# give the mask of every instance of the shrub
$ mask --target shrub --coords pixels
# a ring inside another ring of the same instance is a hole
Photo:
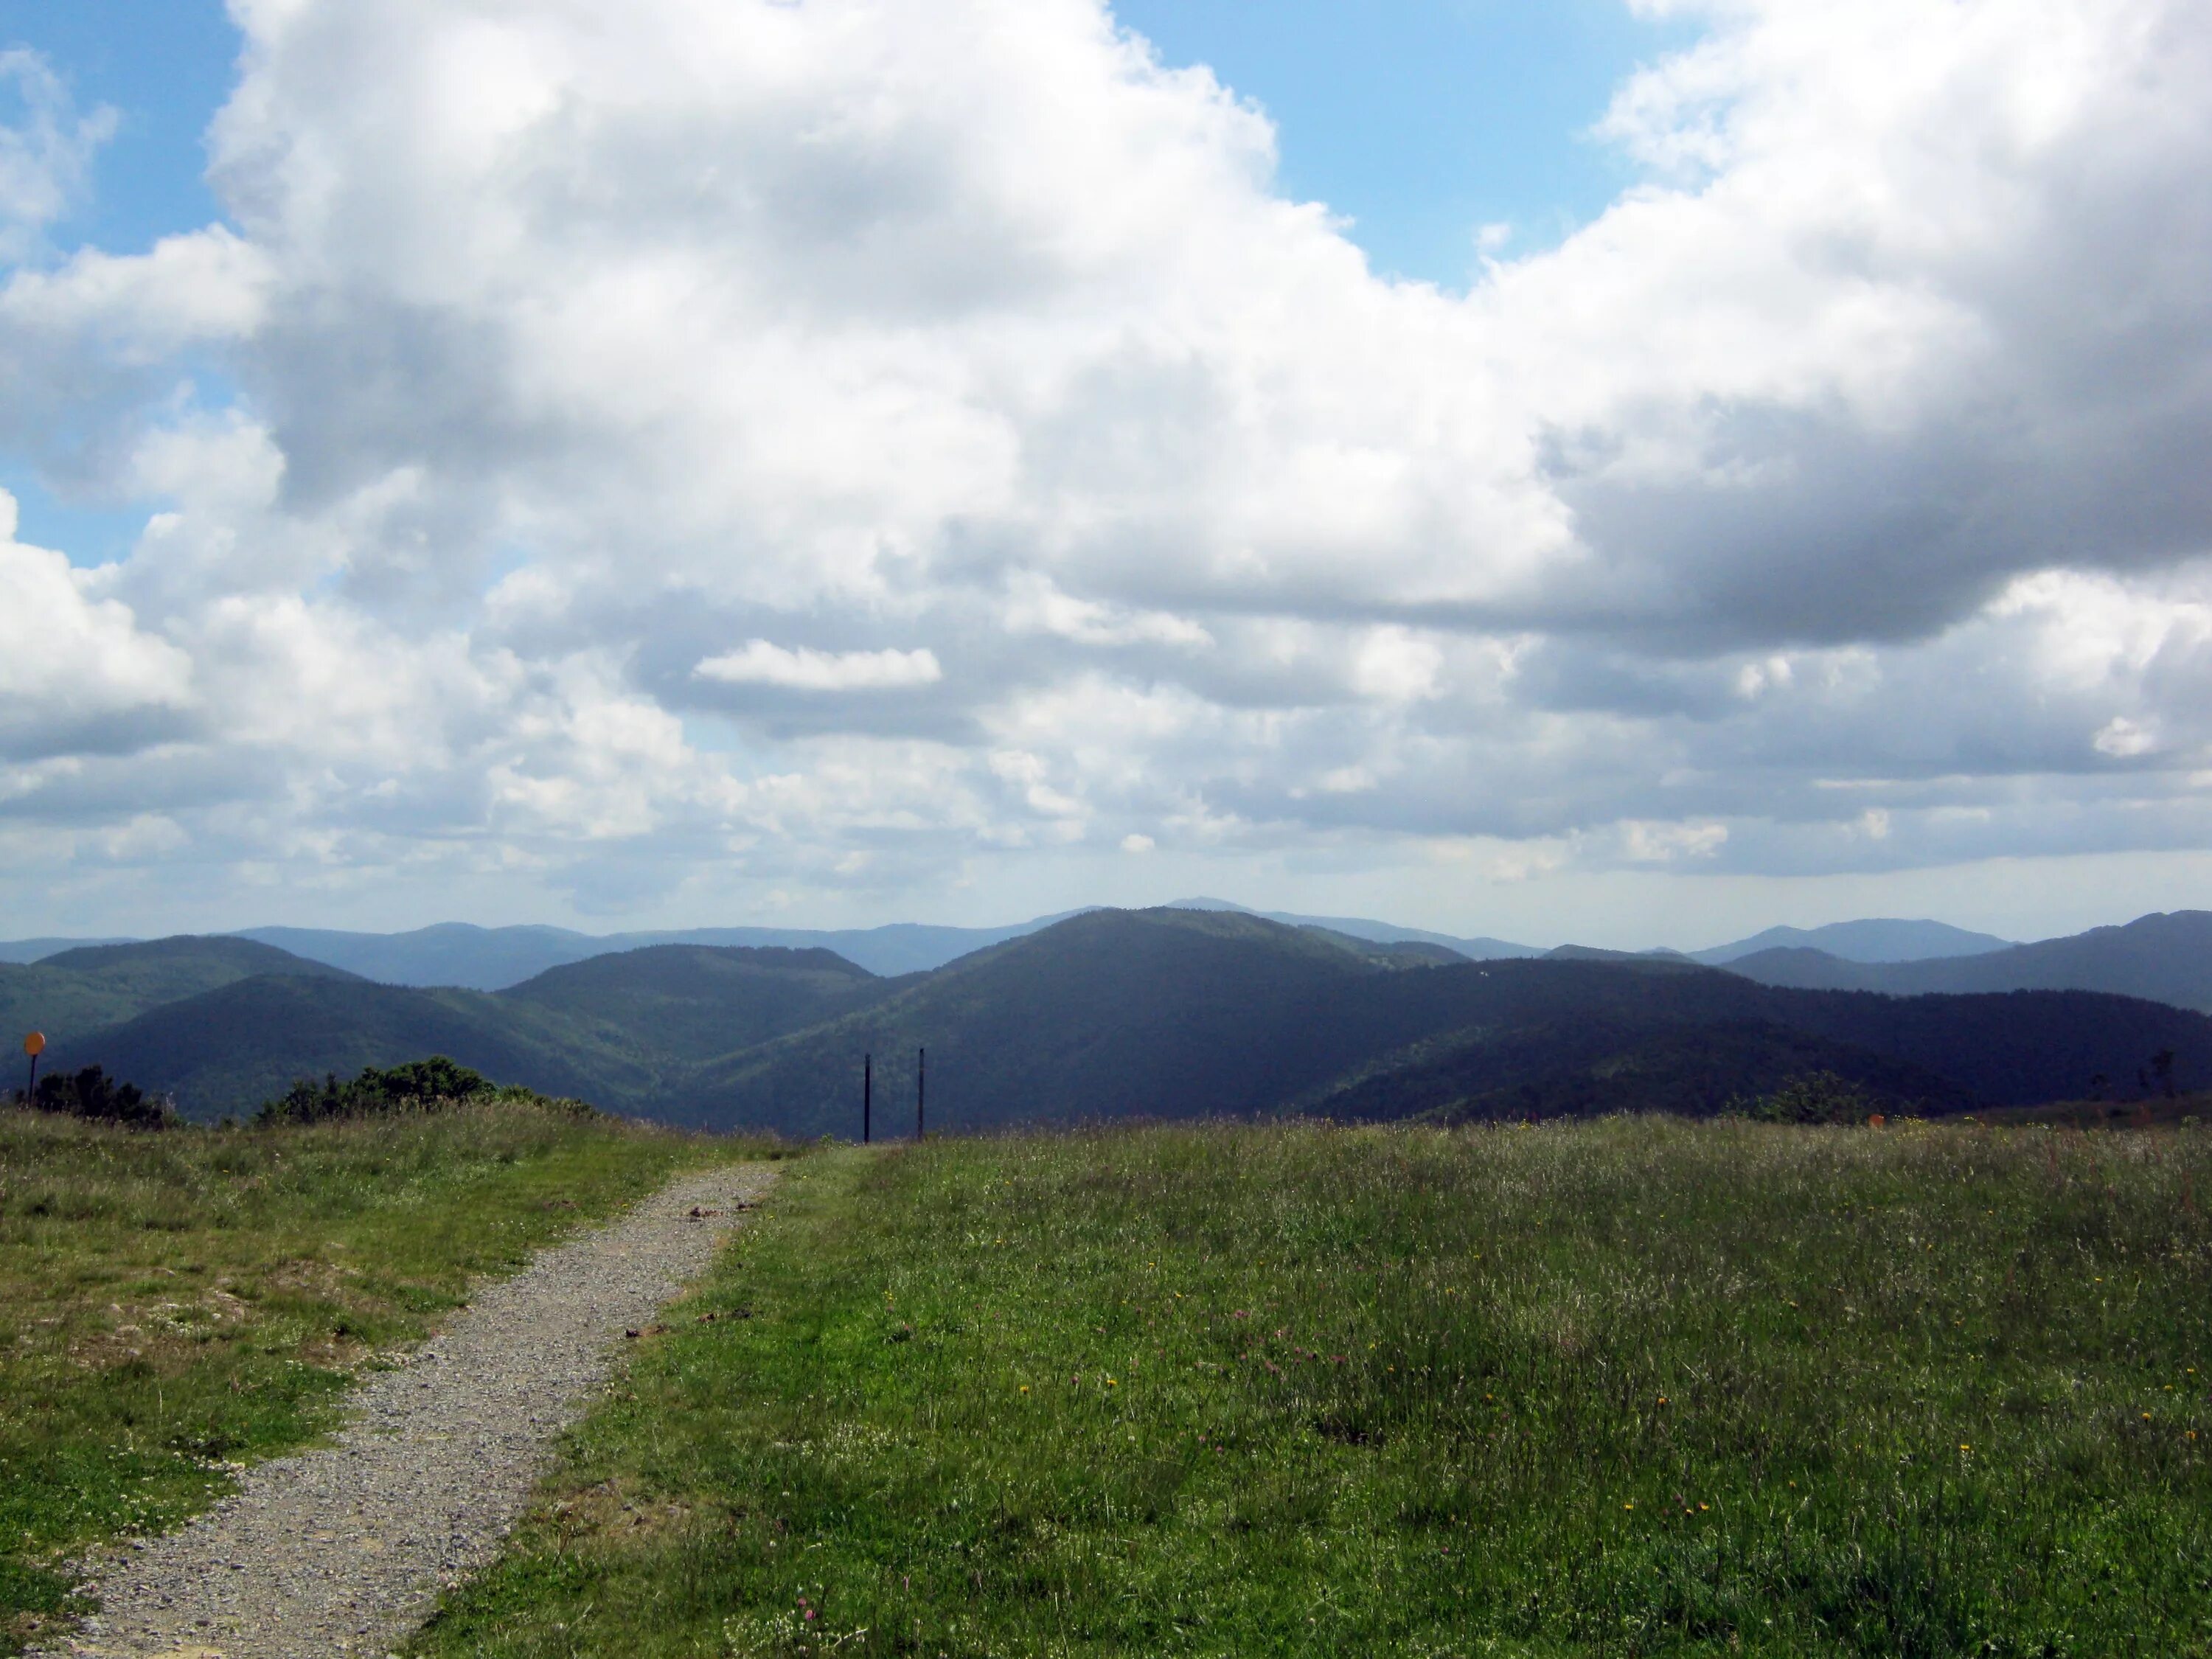
[[[319,1084],[310,1079],[297,1079],[283,1096],[263,1103],[255,1120],[262,1123],[301,1123],[411,1110],[422,1111],[497,1093],[495,1086],[481,1074],[444,1056],[437,1055],[386,1069],[366,1066],[356,1079],[342,1084],[333,1072]]]
[[[74,1073],[51,1073],[38,1083],[35,1095],[27,1099],[20,1090],[11,1098],[39,1110],[137,1128],[157,1130],[171,1127],[179,1121],[168,1097],[149,1095],[134,1085],[109,1078],[101,1066],[94,1064]]]
[[[1863,1124],[1880,1107],[1880,1103],[1864,1089],[1832,1072],[1816,1071],[1793,1078],[1770,1094],[1735,1105],[1737,1113],[1758,1121],[1794,1124]]]

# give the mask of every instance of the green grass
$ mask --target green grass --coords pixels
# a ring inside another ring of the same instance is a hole
[[[173,1526],[229,1490],[229,1467],[292,1449],[328,1427],[337,1399],[364,1359],[419,1336],[462,1296],[470,1276],[512,1269],[554,1237],[651,1189],[678,1166],[732,1154],[727,1146],[514,1101],[441,1114],[279,1129],[137,1133],[0,1109],[0,1653],[10,1652],[70,1609],[65,1561],[90,1544]]]
[[[1616,1120],[1530,1130],[1164,1129],[830,1154],[799,1167],[667,1333],[641,1344],[628,1384],[570,1436],[564,1463],[499,1566],[459,1594],[410,1651],[418,1656],[1200,1655],[2198,1655],[2212,1652],[2212,1134],[2111,1135],[1960,1126],[1846,1130]]]

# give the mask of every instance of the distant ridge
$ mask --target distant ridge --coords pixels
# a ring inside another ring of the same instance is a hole
[[[1542,949],[1485,936],[1461,937],[1366,919],[1255,910],[1230,901],[1202,896],[1176,900],[1164,908],[1248,915],[1292,927],[1319,927],[1382,944],[1420,943],[1443,946],[1466,958],[1476,961],[1533,957],[1546,954]]]
[[[1052,916],[1008,927],[974,929],[902,922],[860,930],[814,930],[741,927],[592,935],[548,926],[488,927],[453,922],[392,934],[270,927],[244,930],[239,935],[387,984],[501,991],[551,969],[613,953],[664,945],[741,948],[828,949],[874,974],[888,975],[925,970],[1061,919]]]
[[[64,951],[80,948],[132,943],[137,941],[119,936],[96,938],[36,938],[0,942],[0,963],[30,964]]]
[[[1882,963],[1854,963],[1821,951],[1801,948],[1760,951],[1727,963],[1726,970],[1774,986],[1814,989],[1852,989],[1909,994],[2051,989],[2094,990],[2147,999],[2212,1013],[2212,912],[2185,911],[2148,915],[2127,924],[1966,957]]]
[[[1850,963],[1898,963],[1967,957],[2008,949],[2014,942],[1930,920],[1875,919],[1834,923],[1809,929],[1778,926],[1733,943],[1689,953],[1693,959],[1710,965],[1723,965],[1761,951],[1808,948]]]

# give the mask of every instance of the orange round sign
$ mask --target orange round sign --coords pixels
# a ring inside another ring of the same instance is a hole
[[[46,1045],[46,1040],[42,1033],[33,1031],[27,1035],[24,1040],[23,1048],[27,1055],[34,1058],[42,1054]]]

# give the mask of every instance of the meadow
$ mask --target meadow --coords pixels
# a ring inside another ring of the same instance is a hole
[[[0,1108],[0,1653],[15,1651],[72,1607],[67,1562],[88,1547],[172,1528],[227,1492],[234,1467],[298,1447],[328,1427],[343,1389],[379,1353],[418,1339],[464,1296],[471,1276],[511,1270],[557,1237],[651,1190],[678,1166],[736,1154],[734,1147],[513,1097],[444,1112],[280,1128],[137,1132]]]
[[[454,1595],[409,1652],[430,1656],[1211,1655],[2184,1655],[2212,1653],[2212,1231],[2202,1212],[2212,1135],[1955,1125],[1847,1129],[1617,1119],[1528,1128],[1177,1127],[932,1143],[809,1158],[709,1278],[638,1344],[627,1381],[566,1439],[562,1463],[497,1568]]]

